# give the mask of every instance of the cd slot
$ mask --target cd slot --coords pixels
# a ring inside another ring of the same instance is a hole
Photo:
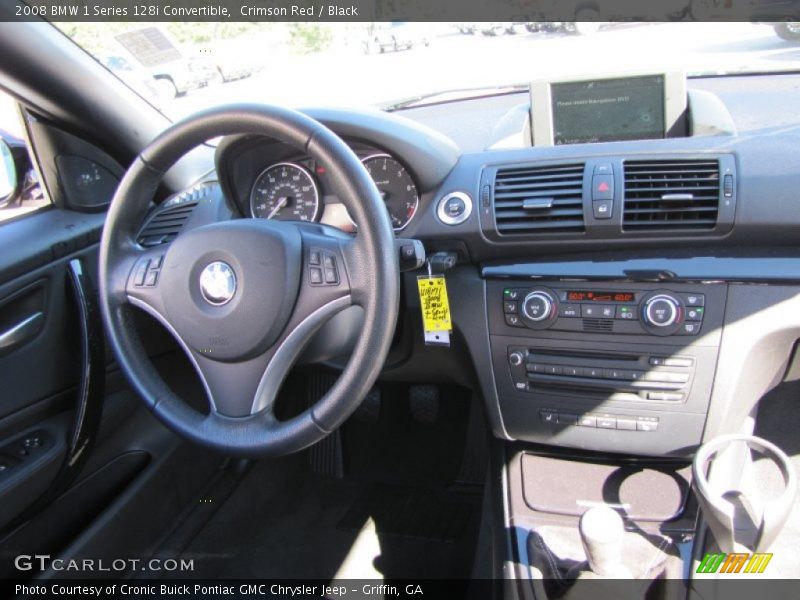
[[[570,351],[566,352],[562,350],[554,351],[539,349],[529,349],[529,356],[533,359],[549,360],[554,359],[557,361],[575,359],[581,362],[588,360],[597,361],[612,361],[637,362],[641,359],[639,355],[603,352],[598,352]]]
[[[589,388],[636,393],[653,390],[674,391],[681,390],[685,385],[678,383],[673,383],[646,381],[628,381],[616,379],[596,379],[558,375],[549,375],[528,373],[527,378],[529,382],[538,383],[559,387],[578,388]]]
[[[616,396],[620,399],[677,402],[685,401],[688,396],[692,381],[694,361],[691,357],[670,357],[625,353],[597,352],[558,350],[513,346],[508,348],[508,359],[515,388],[520,391],[532,392],[597,394]]]

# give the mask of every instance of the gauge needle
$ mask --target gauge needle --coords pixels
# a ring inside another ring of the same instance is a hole
[[[280,197],[277,204],[273,210],[269,214],[267,217],[268,220],[273,218],[277,212],[287,204],[288,197]]]

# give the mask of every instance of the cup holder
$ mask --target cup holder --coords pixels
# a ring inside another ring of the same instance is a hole
[[[692,467],[694,488],[705,519],[714,536],[721,552],[763,552],[770,546],[786,523],[797,493],[797,477],[789,457],[778,447],[764,439],[748,435],[727,435],[716,438],[701,446],[696,453]],[[762,498],[753,476],[753,451],[771,460],[781,473],[785,488],[777,497]]]

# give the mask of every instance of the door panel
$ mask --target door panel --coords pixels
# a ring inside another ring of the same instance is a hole
[[[0,376],[5,383],[0,404],[0,530],[25,511],[40,502],[43,496],[58,493],[53,484],[67,484],[66,465],[75,463],[74,456],[66,460],[69,449],[75,454],[78,413],[75,405],[84,391],[88,362],[86,331],[80,310],[85,304],[76,293],[75,268],[90,280],[96,278],[97,246],[91,242],[98,238],[101,219],[73,213],[54,208],[0,226]],[[43,257],[49,254],[51,260],[17,277],[19,264],[30,264],[34,257]],[[104,376],[104,364],[95,365],[95,378]],[[23,235],[27,238],[25,243],[16,243]],[[28,259],[16,260],[26,254]]]

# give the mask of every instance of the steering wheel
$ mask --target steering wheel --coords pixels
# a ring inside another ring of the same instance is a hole
[[[101,310],[110,345],[127,380],[159,420],[183,437],[230,454],[250,457],[282,455],[301,450],[332,432],[356,409],[374,383],[387,356],[397,317],[399,301],[399,272],[391,223],[375,184],[353,151],[327,127],[297,111],[261,105],[235,105],[204,111],[170,127],[145,148],[128,169],[110,205],[100,245],[99,272]],[[164,173],[186,152],[214,137],[235,134],[256,134],[273,138],[313,157],[326,170],[332,188],[358,226],[356,238],[318,225],[256,219],[236,219],[217,222],[183,232],[169,246],[141,247],[135,238]],[[335,314],[354,304],[363,308],[363,324],[348,362],[333,387],[315,404],[290,420],[279,420],[274,413],[275,400],[283,379],[315,332]],[[145,310],[165,326],[184,349],[202,380],[210,405],[208,415],[194,410],[173,393],[152,365],[135,329],[131,306]]]

